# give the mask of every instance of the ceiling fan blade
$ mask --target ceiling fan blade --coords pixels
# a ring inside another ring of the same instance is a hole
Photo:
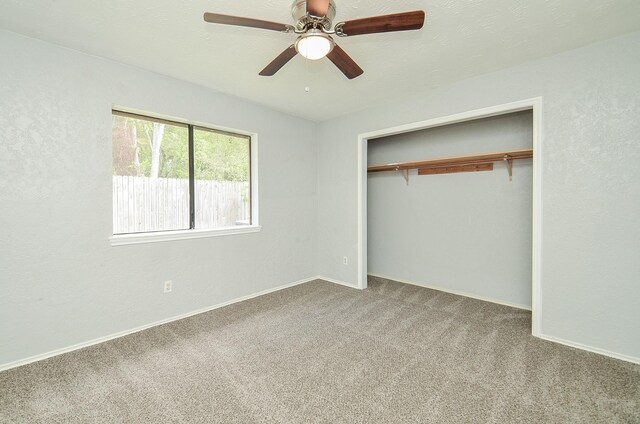
[[[364,72],[346,52],[336,44],[331,51],[327,56],[336,66],[348,79],[352,79],[357,77]]]
[[[313,16],[319,17],[323,17],[327,15],[329,8],[330,0],[307,0],[306,3],[307,9],[307,13]]]
[[[220,14],[207,12],[203,14],[205,22],[220,24],[248,27],[285,32],[291,32],[294,28],[290,25],[267,21],[249,18]]]
[[[294,57],[297,53],[295,45],[291,45],[286,49],[279,55],[260,72],[259,75],[264,76],[272,76]]]
[[[358,19],[336,24],[336,31],[340,31],[344,34],[337,34],[344,36],[350,36],[377,33],[411,30],[416,30],[423,27],[425,16],[425,12],[421,10],[394,14],[377,16],[373,17]]]

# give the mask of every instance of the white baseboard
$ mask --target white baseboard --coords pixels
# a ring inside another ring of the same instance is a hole
[[[356,286],[342,281],[320,276],[315,276],[248,295],[225,302],[141,326],[63,348],[0,365],[0,371],[6,370],[42,360],[87,347],[118,338],[164,324],[193,316],[236,303],[309,282],[316,280],[321,280],[355,289],[361,289]],[[564,345],[633,363],[640,364],[640,358],[625,355],[569,341],[555,337],[541,334],[539,338],[549,341],[559,343]],[[522,309],[531,309],[520,305],[511,304],[462,292],[435,287],[373,274],[368,274],[374,277],[389,279],[403,283],[432,289],[491,302]]]
[[[131,329],[122,331],[59,349],[4,364],[0,364],[0,371],[6,370],[42,360],[87,347],[118,338],[154,327],[203,313],[260,296],[319,279],[334,282],[321,277],[312,277],[251,294],[225,302],[158,321]]]
[[[392,277],[369,273],[368,275],[374,277],[395,281],[406,284],[427,288],[444,292],[489,302],[494,303],[525,310],[531,311],[531,306],[524,305],[507,302],[488,297],[481,296],[461,291],[453,290],[436,286],[428,285],[426,284],[403,280]]]
[[[326,277],[320,276],[314,277],[317,279],[323,280],[328,282],[344,286],[355,289],[360,289],[360,288],[354,285],[338,280]]]
[[[580,343],[574,342],[551,336],[540,334],[539,338],[571,347],[579,349],[621,360],[637,364],[640,364],[640,358],[613,352],[607,350],[586,345]]]

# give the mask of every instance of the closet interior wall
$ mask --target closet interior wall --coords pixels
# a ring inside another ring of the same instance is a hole
[[[532,226],[532,159],[513,161],[513,178],[510,182],[506,163],[495,162],[493,171],[422,175],[415,170],[410,171],[408,185],[400,172],[381,172],[368,174],[368,230],[368,274],[464,294],[524,308],[531,308]],[[532,148],[532,111],[524,111],[387,137],[368,140],[368,165],[423,160],[528,148]]]

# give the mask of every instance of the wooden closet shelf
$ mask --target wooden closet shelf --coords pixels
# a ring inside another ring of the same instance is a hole
[[[510,161],[520,159],[533,158],[533,149],[523,149],[519,150],[514,150],[472,155],[433,159],[420,161],[370,165],[367,172],[403,171],[407,171],[413,169],[423,169],[438,168],[448,166],[473,165],[491,163],[499,161]]]

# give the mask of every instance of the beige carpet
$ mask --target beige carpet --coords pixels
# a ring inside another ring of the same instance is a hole
[[[320,281],[312,282],[37,363],[0,373],[0,423],[74,423],[78,422],[171,423],[488,423],[640,423],[640,366],[536,339],[530,335],[530,312],[383,280],[372,279],[368,290],[360,291]]]

